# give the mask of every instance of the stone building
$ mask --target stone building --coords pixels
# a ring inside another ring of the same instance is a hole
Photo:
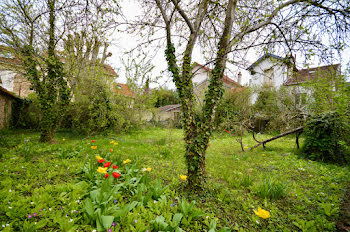
[[[18,98],[17,96],[4,88],[0,86],[0,130],[5,129],[7,129],[10,125],[12,114],[12,105]]]
[[[0,86],[22,98],[26,98],[30,93],[35,92],[31,88],[30,82],[26,79],[22,73],[22,69],[20,61],[18,58],[13,57],[7,48],[3,46],[0,46]]]

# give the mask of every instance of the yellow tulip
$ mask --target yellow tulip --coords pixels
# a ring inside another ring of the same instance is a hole
[[[96,147],[98,146],[91,146],[91,150],[92,148],[93,150],[98,148]]]
[[[103,167],[98,167],[97,171],[100,173],[105,174],[107,171],[108,167],[102,168]]]
[[[255,209],[254,212],[255,214],[261,218],[266,219],[270,217],[270,213],[268,211],[264,210],[259,207],[258,208],[257,212]]]
[[[109,143],[112,144],[116,142],[113,140]]]
[[[186,175],[180,175],[180,179],[184,181],[186,181],[187,177]]]
[[[150,167],[146,169],[147,172],[151,172],[152,168],[151,169]]]
[[[126,164],[131,162],[131,160],[129,159],[127,159],[123,161],[123,164]]]
[[[101,156],[96,156],[96,159],[100,160],[103,159]]]

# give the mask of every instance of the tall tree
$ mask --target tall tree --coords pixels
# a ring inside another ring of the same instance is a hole
[[[196,191],[201,190],[205,179],[205,157],[213,127],[213,121],[216,107],[223,93],[222,80],[225,70],[227,61],[238,64],[234,58],[240,57],[242,52],[254,47],[264,50],[285,49],[286,53],[293,53],[297,50],[302,50],[309,55],[319,49],[321,55],[326,51],[332,51],[332,48],[343,48],[349,32],[349,1],[313,0],[300,0],[278,1],[263,0],[259,1],[247,0],[228,0],[212,1],[206,0],[192,1],[170,0],[155,0],[153,1],[143,1],[147,14],[139,20],[144,20],[141,29],[149,25],[148,41],[154,41],[151,35],[160,35],[155,31],[164,29],[166,36],[166,48],[165,53],[168,64],[168,69],[172,75],[181,101],[183,117],[184,136],[186,151],[185,155],[187,167],[189,188]],[[195,101],[193,90],[191,61],[194,48],[199,45],[203,49],[208,51],[209,64],[213,66],[209,85],[200,115],[196,114],[194,109]],[[177,50],[182,50],[180,55]]]
[[[65,73],[62,61],[66,61],[59,50],[63,50],[62,39],[77,30],[85,31],[90,30],[90,33],[97,33],[107,29],[114,23],[113,18],[107,23],[106,18],[111,11],[108,9],[118,9],[117,5],[111,8],[108,7],[115,1],[95,0],[78,0],[74,1],[52,0],[5,0],[0,2],[0,44],[4,45],[11,49],[11,53],[21,60],[25,74],[38,96],[42,117],[40,123],[41,134],[40,141],[45,142],[52,141],[61,118],[70,101],[70,87],[68,83],[68,77]],[[98,50],[95,49],[93,58],[96,60]],[[91,31],[92,27],[100,29],[99,31]]]

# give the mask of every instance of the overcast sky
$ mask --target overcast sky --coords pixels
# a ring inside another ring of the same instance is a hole
[[[113,54],[107,61],[114,68],[115,68],[119,76],[117,82],[125,83],[126,81],[121,61],[122,58],[127,59],[128,55],[125,55],[125,53],[138,45],[141,39],[136,36],[125,33],[116,32],[110,37],[111,43],[110,49]],[[151,76],[162,76],[158,83],[169,88],[174,89],[175,87],[169,75],[161,72],[167,69],[167,64],[164,55],[164,51],[165,47],[158,49],[153,49],[149,51],[150,57],[154,55],[153,61],[152,61],[155,66]],[[131,19],[142,13],[139,4],[134,0],[130,0],[128,1],[124,1],[120,4],[122,8],[124,15]],[[240,70],[242,73],[242,84],[248,84],[250,77],[250,73],[243,68],[232,67],[228,66],[226,73],[230,78],[236,80],[236,75]],[[193,62],[197,62],[205,65],[205,61],[198,47],[194,50],[193,57]],[[350,60],[350,48],[347,48],[342,54],[342,72]],[[246,57],[250,65],[252,63],[259,58],[253,51]],[[303,68],[303,57],[297,57],[297,68]],[[314,60],[307,63],[312,67],[323,65]],[[152,89],[153,88],[159,85],[151,84]]]

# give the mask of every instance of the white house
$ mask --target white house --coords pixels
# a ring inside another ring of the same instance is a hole
[[[255,87],[270,86],[278,89],[283,86],[289,86],[291,90],[297,95],[306,93],[306,89],[301,86],[301,84],[314,79],[317,77],[327,78],[332,75],[340,73],[340,66],[339,64],[323,66],[313,68],[309,68],[303,69],[298,70],[294,64],[292,57],[283,58],[279,56],[271,54],[266,54],[261,57],[255,62],[246,69],[251,73],[251,78],[249,82],[249,86],[253,88]],[[257,100],[257,94],[255,93],[252,97],[252,104]]]

